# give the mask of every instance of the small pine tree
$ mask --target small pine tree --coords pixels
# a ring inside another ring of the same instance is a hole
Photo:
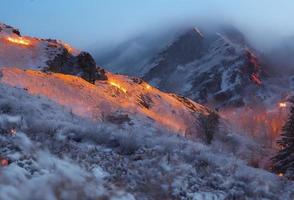
[[[272,159],[273,163],[273,167],[272,168],[274,172],[279,174],[281,173],[285,175],[287,177],[291,179],[294,179],[294,107],[292,104],[290,111],[290,113],[288,119],[282,129],[281,139],[277,141],[277,143],[280,147],[281,148],[279,152]]]
[[[207,144],[211,144],[212,141],[215,133],[217,132],[219,123],[219,116],[217,113],[213,112],[212,112],[207,115],[205,115],[201,114],[199,120],[200,120],[200,124],[203,132],[205,141]]]

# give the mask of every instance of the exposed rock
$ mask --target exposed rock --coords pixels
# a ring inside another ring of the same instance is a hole
[[[149,72],[145,74],[144,79],[149,80],[153,78],[157,75],[169,75],[177,65],[184,64],[188,63],[200,57],[204,54],[203,49],[204,46],[203,41],[203,37],[194,29],[190,31],[179,37],[176,41],[169,46],[162,52],[159,55],[160,59],[156,58],[155,57],[153,61],[159,60],[156,66],[153,67]]]
[[[130,78],[132,79],[134,83],[140,84],[144,82],[143,81],[142,79],[137,77],[132,77],[134,78]]]
[[[105,70],[99,67],[96,67],[96,64],[94,60],[90,54],[86,52],[82,52],[77,56],[78,64],[82,69],[83,73],[82,73],[81,77],[90,82],[94,84],[95,80],[107,80],[107,76],[105,74]]]
[[[82,52],[77,56],[76,57],[72,55],[64,48],[60,54],[56,55],[54,59],[52,60],[47,61],[47,63],[49,67],[44,71],[48,71],[61,73],[80,76],[84,79],[91,83],[93,83],[97,80],[107,80],[107,77],[105,73],[105,70],[97,66],[95,62],[90,54],[86,52]]]
[[[177,100],[184,104],[184,106],[188,108],[189,109],[194,112],[198,112],[199,111],[199,107],[198,109],[193,102],[187,98],[186,97],[175,94],[171,94],[171,96],[175,97]],[[208,110],[207,108],[207,112],[211,112]]]
[[[138,104],[143,107],[147,109],[150,109],[153,103],[152,99],[147,95],[145,94],[140,94],[142,95],[138,96]]]

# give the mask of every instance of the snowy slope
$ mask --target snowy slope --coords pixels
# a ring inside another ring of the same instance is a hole
[[[232,199],[239,199],[290,200],[293,195],[293,183],[262,170],[249,167],[242,161],[230,153],[220,149],[233,145],[234,141],[232,135],[225,138],[226,142],[221,147],[208,146],[166,133],[159,134],[155,131],[137,129],[132,132],[128,129],[120,129],[105,122],[99,124],[80,118],[53,102],[49,101],[45,98],[28,94],[26,90],[10,87],[0,84],[0,157],[1,161],[0,172],[0,199],[13,200],[42,199],[46,200],[57,199],[126,199],[130,200],[135,199],[157,200],[168,199],[215,199],[219,200]],[[236,144],[235,150],[239,148],[241,144]],[[244,144],[244,140],[238,141]]]
[[[211,111],[200,105],[189,100],[184,101],[180,98],[174,95],[161,92],[137,78],[130,78],[118,75],[107,73],[108,81],[96,81],[95,85],[89,83],[78,77],[67,75],[51,73],[48,74],[37,71],[29,70],[24,70],[16,68],[1,68],[2,75],[1,82],[12,86],[25,89],[31,94],[44,96],[54,101],[71,109],[73,113],[81,116],[91,118],[95,120],[107,120],[119,124],[136,124],[133,126],[143,125],[147,127],[153,124],[152,126],[166,128],[172,131],[186,135],[195,135],[199,134],[198,121],[198,117],[200,113],[206,115]],[[141,121],[139,124],[135,122],[137,121]]]
[[[58,72],[68,74],[77,75],[82,77],[89,82],[93,82],[98,79],[105,79],[104,70],[98,67],[90,54],[80,51],[61,41],[48,39],[40,39],[27,36],[21,36],[18,30],[9,26],[0,23],[0,67],[5,67],[5,66],[22,68],[23,69],[32,69],[45,71]]]
[[[79,51],[65,44],[60,41],[54,40],[44,40],[36,38],[25,36],[21,36],[18,30],[4,24],[0,24],[0,36],[1,40],[0,45],[1,54],[0,61],[0,66],[12,66],[22,68],[43,69],[48,66],[48,62],[53,59],[59,54],[63,53],[64,50],[74,55],[79,55]]]
[[[2,69],[1,70],[2,75],[1,82],[16,87],[24,88],[30,93],[36,95],[42,95],[54,101],[71,109],[74,114],[100,121],[106,120],[121,125],[125,124],[129,125],[161,128],[185,135],[199,135],[199,127],[198,118],[200,114],[207,115],[210,111],[204,107],[185,98],[170,94],[163,93],[137,78],[115,75],[98,68],[91,56],[87,53],[78,51],[60,41],[54,40],[45,40],[34,38],[20,36],[19,31],[2,23],[0,35],[2,38],[0,48],[2,52],[0,60]],[[81,78],[74,76],[68,76],[64,74],[71,74],[81,76]],[[61,55],[60,52],[66,52],[66,55]],[[51,73],[52,72],[61,72],[63,74]],[[54,64],[47,67],[48,63]],[[68,64],[74,64],[69,67]],[[10,38],[14,39],[12,42]]]

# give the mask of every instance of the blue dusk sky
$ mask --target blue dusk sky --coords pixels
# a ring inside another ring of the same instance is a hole
[[[125,40],[143,32],[151,32],[155,30],[163,29],[174,24],[191,23],[201,19],[204,24],[205,21],[214,20],[229,22],[257,35],[273,35],[277,36],[284,35],[290,35],[294,33],[294,1],[292,0],[1,0],[0,7],[0,21],[13,26],[19,28],[24,35],[29,35],[44,38],[55,38],[63,40],[78,48],[85,49],[91,48],[96,45],[105,45]]]

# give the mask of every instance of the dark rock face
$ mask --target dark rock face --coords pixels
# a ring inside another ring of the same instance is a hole
[[[19,36],[21,36],[20,31],[16,29],[15,28],[12,32]]]
[[[201,57],[205,52],[203,50],[204,45],[203,42],[203,37],[195,30],[191,30],[178,38],[175,42],[168,47],[162,52],[159,55],[160,58],[155,58],[154,61],[159,60],[156,66],[151,69],[144,77],[144,79],[149,80],[157,76],[158,75],[164,75],[168,76],[169,72],[170,74],[176,66],[181,64],[185,64],[190,62],[196,59]]]
[[[101,68],[96,66],[96,64],[94,60],[90,54],[86,52],[82,52],[77,56],[77,60],[78,64],[82,70],[83,73],[82,73],[81,77],[90,82],[94,84],[95,80],[107,80],[107,76],[105,74],[105,70]]]
[[[217,107],[228,106],[243,106],[245,101],[245,89],[248,87],[257,88],[262,85],[261,79],[263,75],[259,61],[253,50],[249,49],[243,35],[237,30],[230,27],[225,27],[217,33],[211,33],[202,35],[196,28],[184,34],[151,61],[149,65],[153,67],[143,76],[143,79],[149,82],[153,85],[165,91],[177,93],[202,103],[212,104]]]
[[[54,59],[47,61],[47,63],[49,67],[44,71],[48,71],[73,75],[77,75],[81,77],[91,83],[93,83],[97,80],[107,80],[107,77],[105,73],[104,69],[101,68],[97,66],[94,60],[90,54],[86,52],[81,52],[78,56],[74,56],[71,54],[64,48],[61,52],[61,53],[55,56]]]
[[[152,99],[147,95],[143,94],[142,93],[139,97],[138,95],[137,103],[138,101],[139,106],[143,107],[147,109],[150,109],[152,107],[153,103]]]
[[[50,60],[47,61],[47,65],[50,66],[45,71],[47,70],[52,72],[61,73],[66,73],[67,70],[63,67],[69,62],[69,60],[73,58],[66,50],[67,49],[63,49],[61,53],[55,56],[54,59]]]

